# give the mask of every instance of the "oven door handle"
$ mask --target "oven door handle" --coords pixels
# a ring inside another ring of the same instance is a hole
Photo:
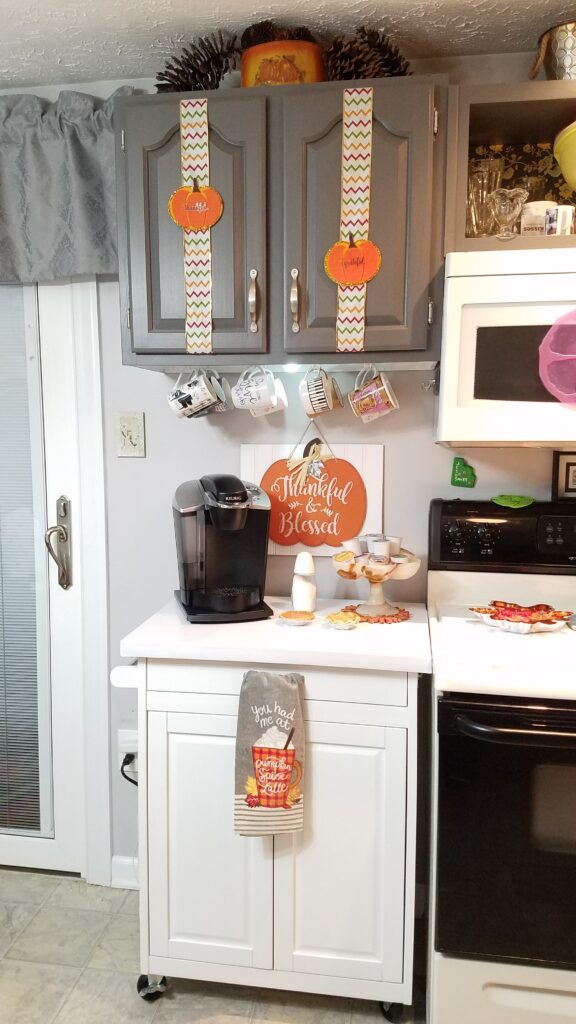
[[[464,715],[459,714],[453,719],[458,732],[470,738],[494,743],[534,747],[561,748],[576,748],[576,732],[552,730],[544,731],[487,725],[472,720]]]

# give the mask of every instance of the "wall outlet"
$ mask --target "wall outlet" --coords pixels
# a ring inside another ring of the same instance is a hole
[[[130,753],[138,754],[138,734],[136,730],[128,729],[120,729],[118,732],[118,767],[121,767],[125,754]],[[134,762],[125,769],[128,774],[133,773],[137,767],[137,762]]]

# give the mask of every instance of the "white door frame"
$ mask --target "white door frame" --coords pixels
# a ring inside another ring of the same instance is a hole
[[[7,863],[79,873],[92,883],[110,885],[111,875],[110,773],[106,532],[98,295],[96,278],[86,278],[26,287],[26,330],[39,333],[44,414],[47,525],[54,525],[57,496],[64,493],[71,499],[73,586],[66,592],[58,586],[56,566],[49,564],[50,616],[59,622],[50,639],[50,666],[52,680],[64,680],[64,685],[51,686],[52,766],[57,784],[54,789],[54,839],[12,835],[6,838]],[[0,835],[0,863],[4,840]]]
[[[70,296],[75,356],[78,442],[80,454],[80,515],[81,529],[78,534],[82,561],[82,585],[84,716],[85,865],[84,878],[94,884],[111,885],[111,804],[110,715],[107,546],[100,338],[100,321],[97,280],[83,277],[66,286]]]

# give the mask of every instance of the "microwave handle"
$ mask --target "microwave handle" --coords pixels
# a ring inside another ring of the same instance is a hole
[[[457,732],[469,738],[502,744],[535,747],[560,748],[571,748],[576,749],[576,732],[552,730],[547,731],[505,727],[488,725],[474,721],[466,716],[461,714],[455,716],[454,723]]]

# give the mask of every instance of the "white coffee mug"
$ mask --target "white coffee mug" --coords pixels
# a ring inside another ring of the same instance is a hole
[[[219,398],[204,370],[200,369],[194,371],[187,381],[181,381],[185,374],[180,375],[174,388],[168,393],[167,400],[172,410],[178,417],[192,417],[208,411],[212,407],[218,404]]]
[[[210,382],[219,400],[217,404],[207,410],[209,414],[220,414],[228,411],[233,408],[233,404],[230,385],[225,377],[221,376],[216,370],[211,370],[209,373]]]
[[[237,383],[231,390],[231,395],[234,406],[242,410],[251,410],[264,407],[269,405],[275,393],[274,377],[271,371],[259,366],[253,366],[243,372]]]
[[[307,373],[300,383],[299,388],[300,397],[304,410],[309,417],[314,417],[324,412],[332,410],[334,400],[331,382],[324,370],[319,366],[314,366]]]
[[[369,367],[359,373],[356,379],[354,390],[348,394],[348,400],[353,413],[364,422],[367,423],[398,408],[399,404],[388,380],[384,373],[376,371],[374,367]]]
[[[267,405],[258,407],[251,408],[250,412],[253,417],[258,417],[268,415],[272,413],[285,410],[288,405],[287,397],[284,385],[279,378],[274,378],[274,393],[270,401]]]

